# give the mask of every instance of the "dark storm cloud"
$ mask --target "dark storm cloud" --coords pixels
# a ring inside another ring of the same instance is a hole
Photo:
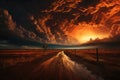
[[[56,1],[52,3],[50,7],[46,10],[44,11],[47,12],[53,12],[51,11],[56,12],[69,12],[74,8],[75,8],[78,3],[82,1],[83,0],[56,0]]]
[[[14,30],[16,25],[14,21],[13,22],[12,17],[7,10],[0,9],[0,17],[1,23],[0,24],[3,25],[1,24],[5,25],[0,27],[6,28],[3,26],[8,26],[6,27],[10,30]]]
[[[0,3],[0,7],[4,10],[1,12],[5,13],[1,16],[3,16],[3,21],[5,21],[4,26],[6,26],[7,27],[3,29],[8,29],[7,33],[8,32],[12,31],[13,33],[14,34],[22,38],[23,39],[31,40],[39,42],[50,43],[58,43],[67,44],[76,42],[78,41],[67,33],[69,33],[73,31],[78,24],[88,24],[98,25],[99,28],[99,25],[105,26],[103,31],[102,28],[96,29],[98,30],[106,32],[105,31],[106,30],[111,32],[109,32],[112,36],[117,35],[119,35],[119,26],[117,29],[113,26],[120,23],[120,4],[119,6],[120,0],[22,0],[18,1],[10,0],[1,0]],[[3,33],[5,32],[2,29]],[[81,26],[81,28],[83,27],[85,26]]]

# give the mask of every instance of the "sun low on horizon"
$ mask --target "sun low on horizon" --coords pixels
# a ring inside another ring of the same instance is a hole
[[[0,0],[0,80],[120,80],[120,0]]]
[[[41,44],[56,44],[69,45],[73,45],[87,43],[91,40],[94,42],[96,39],[100,39],[96,42],[99,43],[105,41],[107,41],[103,43],[112,42],[120,42],[120,0],[57,0],[33,0],[29,2],[29,0],[23,0],[19,1],[9,0],[11,1],[5,0],[1,0],[0,3],[0,11],[1,15],[0,16],[1,20],[0,25],[1,26],[0,33],[0,41],[1,47],[6,47],[10,48],[11,45],[19,47],[24,46],[30,45],[33,46],[38,46]]]
[[[92,40],[94,41],[94,40],[98,39],[102,40],[100,39],[109,38],[110,37],[110,33],[108,28],[101,26],[103,27],[99,27],[99,25],[92,25],[94,24],[90,25],[92,24],[83,23],[83,24],[76,25],[74,30],[68,35],[70,35],[79,41],[79,43],[84,44],[82,43],[86,43]]]

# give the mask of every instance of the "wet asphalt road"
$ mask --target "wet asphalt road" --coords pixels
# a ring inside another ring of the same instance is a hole
[[[32,61],[32,62],[19,64],[15,66],[8,68],[0,70],[0,80],[103,80],[102,78],[96,75],[92,74],[92,72],[87,69],[88,68],[83,65],[84,64],[79,64],[74,61],[69,57],[62,51],[56,54],[48,55],[41,58],[38,58]]]

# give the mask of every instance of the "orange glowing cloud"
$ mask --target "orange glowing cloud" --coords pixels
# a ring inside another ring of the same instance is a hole
[[[35,5],[35,9],[33,11],[33,6],[29,5],[28,5],[27,8],[20,7],[24,5],[22,4],[18,4],[21,6],[16,7],[16,6],[18,2],[16,3],[15,7],[10,8],[10,10],[8,9],[1,11],[2,13],[3,11],[3,23],[4,21],[7,27],[5,28],[8,29],[12,31],[19,36],[23,38],[33,40],[39,42],[45,43],[60,44],[75,44],[79,43],[77,41],[80,43],[84,43],[90,40],[101,39],[108,37],[111,39],[111,37],[117,36],[120,35],[120,27],[119,29],[120,21],[120,0],[53,0],[49,2],[47,2],[48,0],[46,1],[46,3],[50,3],[48,5],[44,4],[42,6],[32,2],[24,2],[28,4],[28,3]],[[7,4],[3,6],[6,6],[7,8]],[[16,16],[16,15],[20,15],[21,16]],[[39,1],[37,0],[38,2],[36,3],[39,3]],[[45,9],[42,8],[46,7],[45,8]],[[14,9],[12,10],[11,10],[12,8]],[[13,11],[16,10],[15,12]]]
[[[80,43],[84,43],[90,41],[88,40],[102,39],[108,37],[109,37],[109,31],[105,30],[104,32],[105,27],[103,26],[101,27],[100,25],[91,24],[85,23],[81,23],[83,24],[80,24],[74,27],[77,27],[69,34],[72,36],[77,39]],[[100,26],[101,28],[98,27]]]

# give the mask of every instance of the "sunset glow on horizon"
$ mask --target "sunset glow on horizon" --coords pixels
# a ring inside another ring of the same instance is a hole
[[[91,1],[87,0],[67,0],[69,1],[63,0],[46,0],[48,1],[42,0],[36,0],[28,1],[30,0],[22,1],[18,1],[10,0],[12,1],[2,0],[0,4],[1,6],[1,10],[0,8],[2,22],[0,24],[2,29],[0,29],[1,37],[1,43],[3,48],[6,45],[14,44],[16,47],[16,43],[18,43],[17,46],[26,48],[26,45],[37,45],[36,43],[54,44],[71,45],[80,45],[84,43],[89,43],[94,42],[99,43],[103,42],[105,43],[112,42],[120,42],[120,0],[95,0]],[[6,46],[10,49],[12,47]],[[17,8],[16,5],[20,5]],[[8,41],[5,44],[4,41]],[[32,40],[33,44],[30,44]],[[21,43],[21,46],[19,46],[19,43]],[[33,6],[30,5],[32,4]]]
[[[70,33],[71,36],[75,38],[81,43],[85,43],[91,40],[102,39],[110,37],[109,36],[109,29],[108,31],[106,27],[106,31],[104,31],[105,29],[105,27],[99,28],[99,25],[92,25],[94,24],[90,25],[92,24],[82,23],[84,24],[80,24],[74,27],[77,27],[71,32],[73,33]]]

